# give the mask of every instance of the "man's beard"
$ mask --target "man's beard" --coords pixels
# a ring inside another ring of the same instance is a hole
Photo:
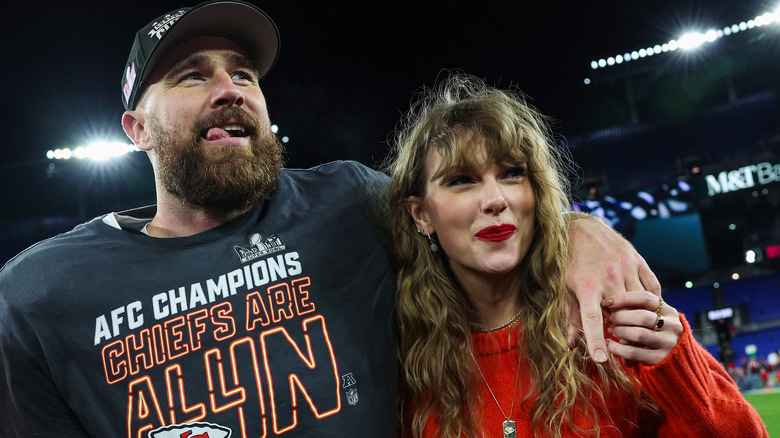
[[[160,179],[165,190],[186,204],[224,212],[241,211],[261,203],[274,188],[283,164],[283,147],[269,128],[260,128],[257,121],[240,108],[228,108],[200,121],[189,135],[166,130],[155,117],[149,120],[153,143],[157,152]],[[239,147],[208,147],[203,144],[203,135],[211,127],[226,123],[232,120],[238,121],[246,127],[246,134],[250,139],[251,149]]]

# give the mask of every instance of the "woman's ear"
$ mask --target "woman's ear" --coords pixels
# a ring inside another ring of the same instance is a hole
[[[415,223],[416,227],[422,234],[427,235],[434,234],[435,230],[430,222],[430,219],[428,213],[423,204],[423,199],[416,196],[410,196],[406,198],[407,204],[407,211]]]

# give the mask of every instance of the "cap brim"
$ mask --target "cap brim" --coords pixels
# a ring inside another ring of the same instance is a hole
[[[261,77],[265,76],[275,63],[279,53],[279,31],[269,16],[259,9],[249,4],[232,1],[208,2],[197,6],[180,19],[156,47],[146,63],[147,66],[156,66],[167,53],[187,40],[201,36],[219,36],[229,39],[243,48]],[[141,81],[145,83],[154,68],[146,68],[142,75]]]

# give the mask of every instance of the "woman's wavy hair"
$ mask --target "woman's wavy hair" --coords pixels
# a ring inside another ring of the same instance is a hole
[[[567,343],[567,290],[565,280],[567,253],[567,228],[564,212],[569,204],[569,186],[566,172],[574,167],[564,149],[553,142],[548,120],[526,103],[525,97],[518,90],[501,90],[488,86],[479,78],[454,72],[432,89],[423,89],[421,96],[402,120],[385,167],[392,179],[386,201],[390,243],[397,269],[399,338],[401,385],[399,396],[402,430],[412,430],[415,437],[420,437],[426,421],[432,414],[438,420],[441,437],[481,437],[477,422],[480,409],[478,374],[470,355],[472,329],[474,318],[472,307],[450,270],[447,255],[441,250],[432,253],[426,237],[418,233],[408,210],[410,196],[425,198],[427,157],[434,148],[443,156],[443,163],[437,174],[452,168],[470,167],[476,164],[475,145],[484,146],[487,159],[512,165],[526,163],[536,202],[534,236],[528,252],[518,268],[521,279],[519,298],[524,343],[519,353],[531,364],[533,388],[523,404],[531,416],[534,430],[546,436],[560,436],[563,427],[584,433],[573,422],[575,410],[596,425],[602,412],[597,410],[607,394],[636,400],[637,383],[612,360],[605,366],[595,364],[587,358],[583,340],[573,349]]]

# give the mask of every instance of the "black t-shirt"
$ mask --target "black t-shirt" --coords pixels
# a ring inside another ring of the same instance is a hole
[[[78,437],[82,436],[171,438],[222,437],[394,436],[396,383],[395,336],[392,317],[395,283],[391,266],[368,208],[372,191],[385,183],[387,177],[354,162],[335,162],[307,170],[283,170],[276,190],[262,205],[211,230],[185,238],[156,239],[133,230],[114,228],[104,216],[29,248],[0,270],[0,378],[0,434],[28,429],[37,436]],[[122,213],[137,218],[154,216],[154,207]]]

